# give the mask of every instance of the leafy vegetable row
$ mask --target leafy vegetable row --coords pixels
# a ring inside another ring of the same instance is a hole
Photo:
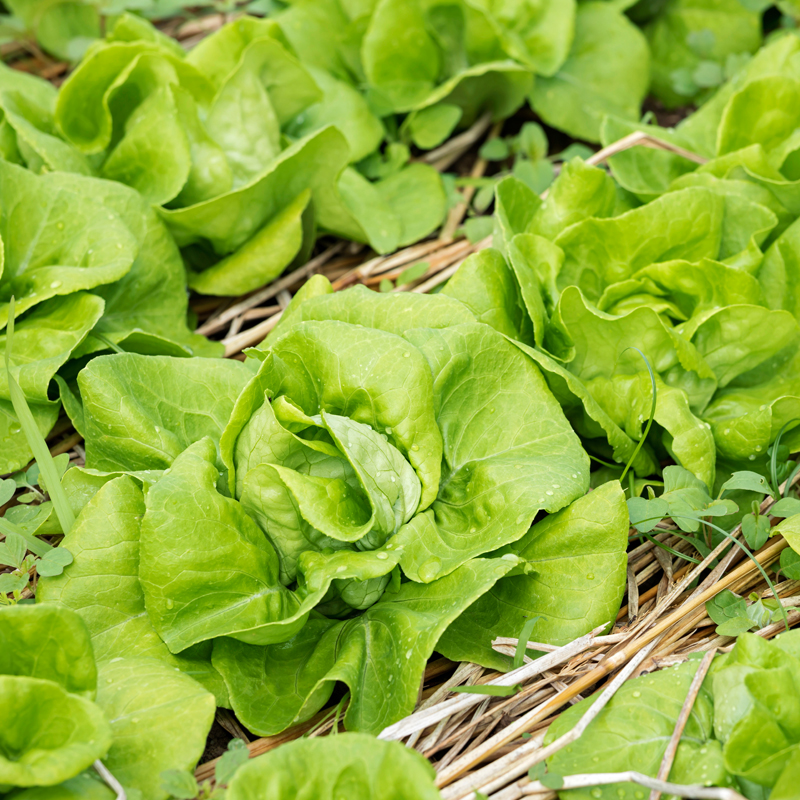
[[[449,198],[439,173],[420,161],[410,162],[410,146],[431,149],[487,111],[496,119],[508,117],[528,99],[544,121],[571,134],[596,141],[607,113],[615,117],[604,136],[636,121],[649,81],[648,39],[657,57],[683,36],[681,53],[705,73],[731,55],[730,72],[759,44],[759,14],[733,0],[711,3],[674,2],[659,10],[640,3],[630,14],[645,25],[646,37],[622,11],[630,2],[527,2],[517,9],[470,0],[444,4],[387,0],[376,3],[306,0],[281,8],[271,3],[267,19],[244,16],[203,41],[188,54],[141,18],[103,7],[111,22],[105,39],[95,41],[59,92],[46,82],[7,68],[0,71],[2,206],[0,233],[5,244],[0,301],[16,296],[19,319],[18,356],[29,377],[21,384],[42,431],[52,428],[60,407],[49,383],[59,373],[61,401],[69,406],[71,382],[90,355],[113,348],[149,354],[213,355],[220,350],[188,332],[183,262],[190,287],[205,293],[237,295],[252,290],[306,259],[319,233],[327,232],[369,244],[383,253],[423,238],[441,224]],[[31,29],[78,31],[94,6],[26,1],[10,7]],[[517,174],[538,191],[549,181],[539,129],[520,136]],[[31,456],[17,424],[5,413],[0,419],[3,473],[23,467]],[[0,406],[9,411],[8,393],[0,383]],[[119,184],[138,190],[141,201]]]
[[[111,347],[142,353],[213,355],[220,349],[190,334],[186,324],[184,262],[189,265],[189,285],[201,291],[235,295],[257,287],[308,255],[318,228],[367,242],[383,253],[426,236],[442,221],[446,197],[439,174],[422,163],[408,164],[407,132],[380,157],[376,148],[397,125],[390,109],[375,110],[342,65],[300,58],[304,45],[318,55],[339,53],[338,41],[319,49],[321,27],[327,37],[338,36],[351,24],[336,3],[294,7],[277,21],[245,17],[208,38],[189,55],[139,17],[119,17],[104,41],[96,42],[59,94],[49,83],[6,68],[0,72],[2,203],[0,230],[5,246],[0,295],[4,305],[15,295],[18,315],[17,357],[25,367],[20,383],[43,433],[51,429],[59,412],[49,384],[60,369],[62,402],[69,403],[69,383],[91,354]],[[505,58],[500,71],[469,76],[470,87],[487,84],[477,99],[454,86],[455,102],[437,106],[413,124],[412,114],[405,129],[429,146],[446,137],[463,115],[465,124],[501,97],[493,83],[509,73],[514,96],[495,112],[502,117],[521,105],[531,81],[528,71]],[[8,392],[0,385],[3,406],[0,468],[4,473],[24,466],[32,455],[10,411]],[[380,53],[390,32],[377,23],[373,51]],[[313,16],[324,11],[330,15],[313,25]],[[367,160],[360,171],[347,165]]]
[[[123,785],[129,798],[195,798],[199,789],[191,773],[202,752],[214,717],[215,699],[194,680],[151,658],[118,659],[96,666],[88,630],[77,613],[50,605],[18,606],[0,613],[0,702],[4,711],[4,724],[0,733],[0,793],[11,800],[112,800],[116,795],[91,768],[99,761]],[[346,779],[348,790],[361,797],[389,797],[402,788],[404,797],[427,800],[438,797],[432,781],[433,768],[422,757],[396,743],[380,742],[364,735],[348,734],[332,739],[303,740],[249,762],[243,741],[235,739],[216,766],[217,789],[203,796],[233,799],[257,796],[288,800],[297,796],[298,786],[320,798],[333,798],[338,779]]]
[[[512,176],[498,186],[494,249],[473,256],[448,284],[443,293],[463,301],[479,317],[513,340],[541,367],[551,387],[594,456],[622,465],[635,455],[634,472],[641,477],[652,475],[665,458],[672,458],[716,492],[735,471],[754,471],[770,478],[771,445],[786,426],[778,466],[798,447],[800,272],[795,180],[792,176],[793,128],[768,126],[783,106],[778,94],[764,91],[765,84],[793,87],[793,58],[800,50],[798,38],[787,35],[762,50],[736,78],[674,131],[649,129],[665,140],[691,145],[709,160],[701,166],[680,156],[639,147],[611,158],[612,177],[577,160],[567,165],[543,202]],[[654,435],[637,449],[652,403],[655,389]],[[607,117],[606,130],[620,123]]]

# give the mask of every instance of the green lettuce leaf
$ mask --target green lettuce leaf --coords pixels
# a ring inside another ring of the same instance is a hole
[[[443,472],[437,499],[429,510],[416,516],[396,537],[396,546],[404,546],[401,567],[414,580],[428,582],[451,571],[467,559],[509,543],[523,535],[540,509],[555,512],[585,492],[588,485],[588,458],[547,387],[539,371],[519,350],[487,326],[473,324],[439,330],[421,329],[407,333],[406,338],[423,352],[433,372],[438,425],[444,440]]]
[[[540,75],[553,76],[567,59],[575,32],[576,3],[572,0],[547,0],[543,3],[529,2],[519,4],[486,0],[476,0],[475,5],[486,9],[490,18],[497,26],[498,34],[504,48],[509,55]]]
[[[73,561],[60,576],[40,578],[37,587],[37,602],[45,604],[38,607],[56,617],[72,608],[80,614],[91,636],[91,643],[85,643],[83,647],[92,653],[99,664],[116,659],[143,657],[156,659],[189,675],[215,694],[219,705],[227,705],[227,694],[220,677],[210,664],[210,646],[205,653],[197,649],[174,657],[155,631],[146,613],[144,596],[139,579],[139,543],[141,519],[145,512],[143,492],[131,477],[96,479],[82,491],[94,493],[81,510],[75,524],[61,544],[73,555]],[[73,478],[73,483],[88,483],[86,477]]]
[[[605,444],[610,448],[613,459],[619,464],[627,464],[634,456],[638,442],[630,435],[612,417],[592,395],[583,382],[558,361],[545,353],[516,342],[519,348],[534,361],[542,371],[551,391],[558,401],[571,424],[587,448],[603,453]],[[658,471],[658,467],[650,448],[645,444],[636,455],[632,467],[637,475],[650,475]],[[637,431],[631,430],[631,435]]]
[[[718,391],[703,413],[703,418],[710,425],[719,452],[727,458],[736,461],[754,461],[763,456],[784,425],[797,419],[797,399],[800,395],[800,381],[798,377],[800,357],[792,347],[771,359],[761,363],[754,370],[741,376],[726,387]],[[783,442],[793,449],[798,445],[796,425]]]
[[[147,492],[145,515],[142,522],[139,573],[147,611],[154,628],[172,652],[179,653],[194,644],[224,635],[231,635],[262,643],[288,640],[306,621],[299,613],[300,600],[278,581],[278,555],[239,503],[218,493],[215,487],[219,475],[214,465],[216,450],[212,439],[205,438],[191,446],[174,461],[169,472]],[[195,530],[202,531],[202,543],[196,541]],[[187,535],[194,545],[187,546]]]
[[[716,733],[724,743],[725,765],[731,773],[760,786],[770,787],[783,783],[782,792],[794,772],[800,750],[800,731],[797,724],[796,688],[800,679],[800,666],[797,634],[790,632],[771,642],[751,634],[740,635],[732,651],[713,674],[713,689],[719,712],[715,722]]]
[[[530,99],[532,106],[545,122],[577,138],[595,141],[600,140],[600,128],[604,115],[609,114],[632,120],[638,119],[640,107],[648,88],[650,72],[650,54],[644,35],[619,11],[607,2],[587,2],[578,6],[574,39],[568,58],[553,76],[538,79]]]
[[[778,238],[766,252],[757,276],[765,297],[767,307],[774,309],[783,309],[790,312],[800,321],[800,225],[794,223]]]
[[[22,605],[6,608],[0,618],[0,675],[14,675],[45,679],[57,682],[69,693],[82,695],[93,700],[97,684],[97,673],[89,633],[82,619],[72,611],[66,608]]]
[[[474,315],[461,303],[449,296],[451,292],[444,290],[441,294],[427,295],[408,292],[387,294],[377,293],[361,285],[342,292],[333,292],[329,281],[322,276],[315,276],[303,287],[308,292],[314,282],[314,296],[301,296],[302,288],[293,299],[298,301],[297,305],[290,305],[269,337],[265,340],[267,345],[271,344],[294,323],[306,321],[336,320],[401,335],[406,331],[421,327],[442,328],[475,321]],[[264,349],[265,345],[259,345],[258,349]]]
[[[55,786],[39,787],[14,792],[9,796],[15,800],[114,800],[116,795],[104,784],[98,776],[93,777],[92,773],[88,771]]]
[[[515,556],[498,559],[475,559],[431,584],[404,583],[355,619],[339,622],[314,616],[295,638],[285,643],[259,648],[226,637],[215,641],[213,663],[226,680],[235,712],[248,728],[264,736],[279,732],[293,723],[311,718],[327,701],[337,680],[348,685],[352,697],[344,717],[346,728],[376,734],[414,709],[421,674],[442,633],[458,615],[518,563]]]
[[[603,770],[611,773],[633,770],[653,777],[657,774],[691,683],[700,661],[692,660],[680,665],[627,681],[618,691],[578,740],[547,760],[548,771],[564,776],[595,772],[601,763]],[[681,739],[669,779],[682,784],[728,785],[729,778],[723,762],[721,744],[713,738],[714,705],[710,695],[708,678],[695,702]],[[547,731],[545,744],[552,742],[573,728],[599,695],[572,706]],[[603,787],[609,797],[622,793],[633,793],[634,784],[620,783]],[[588,788],[560,792],[568,800],[590,799],[593,790]]]
[[[530,573],[503,578],[471,606],[450,626],[437,645],[437,651],[456,661],[470,661],[504,671],[511,667],[511,659],[494,651],[490,642],[497,636],[517,637],[528,619],[538,618],[529,636],[531,640],[559,645],[566,644],[596,627],[614,621],[625,588],[629,523],[624,494],[618,482],[608,482],[556,513],[535,524],[523,538],[499,552],[513,554],[525,561],[530,569]]]
[[[101,317],[104,306],[102,299],[84,291],[61,297],[54,297],[36,306],[16,322],[12,356],[16,379],[25,395],[40,432],[47,435],[58,417],[59,403],[50,399],[51,383],[57,372],[76,352]],[[11,405],[6,371],[0,370],[0,406],[6,413],[0,414],[0,430],[4,435],[0,439],[4,444],[0,458],[0,470],[11,471],[24,467],[32,458],[32,452]],[[4,355],[7,345],[6,336],[3,332],[0,336],[0,354]]]
[[[141,332],[173,342],[193,354],[207,357],[221,355],[221,346],[191,332],[187,323],[188,304],[185,269],[177,247],[157,214],[139,194],[120,183],[82,178],[74,175],[54,175],[49,178],[57,185],[98,201],[118,215],[138,243],[138,251],[129,272],[119,280],[93,289],[105,302],[103,315],[95,329],[126,350],[136,351],[133,339]],[[88,338],[76,353],[76,358],[106,347],[98,340]]]
[[[665,325],[652,309],[643,307],[622,317],[613,317],[592,309],[576,288],[568,287],[561,295],[556,323],[564,339],[570,340],[568,369],[583,382],[589,392],[616,424],[632,438],[640,438],[643,424],[649,415],[652,402],[651,379],[636,348],[644,354],[655,374],[657,387],[655,420],[668,434],[666,444],[677,461],[708,485],[713,485],[715,462],[714,440],[707,425],[695,415],[706,407],[717,385],[715,374],[694,347]],[[613,360],[608,357],[609,348],[613,355]]]
[[[110,661],[100,667],[97,702],[110,722],[113,743],[103,763],[126,788],[139,790],[146,800],[166,800],[170,794],[161,787],[161,772],[168,770],[192,771],[202,755],[215,712],[214,698],[195,681],[171,667],[152,659],[139,658]]]
[[[540,345],[543,334],[543,323],[542,312],[536,318],[524,301],[519,279],[510,268],[499,251],[489,248],[468,257],[442,291],[445,296],[452,297],[464,304],[479,322],[486,324],[509,338],[533,344],[535,338]],[[533,286],[534,297],[540,298],[539,286]]]
[[[440,796],[433,783],[434,773],[427,761],[414,751],[392,742],[381,742],[363,734],[347,733],[340,736],[300,740],[250,761],[238,770],[227,791],[230,800],[244,800],[260,793],[276,800],[290,800],[303,791],[320,800],[333,800],[343,792],[353,800],[390,800],[400,792],[405,800],[436,800]]]
[[[3,65],[0,71],[0,106],[2,113],[0,153],[5,160],[24,166],[36,173],[55,171],[73,172],[87,175],[93,172],[85,156],[60,138],[56,128],[54,116],[57,92],[49,81]]]
[[[720,196],[704,188],[696,187],[668,194],[647,205],[619,216],[605,219],[589,218],[566,229],[556,238],[556,243],[564,252],[564,263],[557,280],[559,290],[569,286],[578,286],[590,300],[597,300],[609,285],[629,278],[634,272],[653,263],[677,259],[696,261],[705,258],[717,259],[721,250],[724,201]]]
[[[117,214],[100,203],[60,185],[60,175],[37,176],[20,167],[0,160],[0,202],[3,210],[0,216],[0,236],[4,244],[0,282],[0,326],[7,323],[8,301],[13,294],[16,300],[15,313],[20,315],[30,308],[50,298],[96,287],[120,279],[130,270],[137,251],[135,240]]]
[[[80,58],[93,40],[100,36],[100,15],[97,7],[92,4],[63,0],[55,2],[44,2],[40,0],[11,0],[7,8],[19,18],[45,51],[62,60],[74,61]]]
[[[646,29],[653,58],[652,81],[651,91],[669,108],[702,102],[725,78],[726,60],[731,57],[746,55],[756,51],[761,43],[761,16],[738,0],[672,0]]]
[[[213,359],[185,359],[125,354],[97,358],[81,371],[78,381],[84,406],[87,461],[89,468],[109,470],[165,469],[190,444],[208,435],[218,441],[240,391],[252,375],[251,369],[239,362]]]
[[[772,311],[756,305],[731,305],[725,308],[708,312],[701,317],[702,321],[696,327],[690,339],[716,376],[719,388],[726,387],[741,375],[757,370],[765,364],[774,365],[776,357],[783,352],[795,351],[800,340],[800,331],[796,318],[789,312],[780,310]],[[746,341],[742,341],[742,330],[750,331]]]
[[[377,431],[385,432],[388,439],[412,465],[422,484],[421,509],[427,508],[436,496],[441,470],[441,434],[436,424],[433,405],[433,380],[428,363],[418,349],[399,336],[335,321],[303,323],[293,327],[273,343],[268,353],[253,352],[268,363],[262,370],[269,381],[272,397],[283,395],[311,417],[321,410],[367,424]]]
[[[97,758],[104,758],[112,743],[112,730],[101,709],[91,701],[78,695],[69,693],[59,684],[51,680],[13,675],[0,675],[0,698],[7,722],[0,732],[0,785],[6,789],[18,787],[50,786],[74,777],[92,764]]]

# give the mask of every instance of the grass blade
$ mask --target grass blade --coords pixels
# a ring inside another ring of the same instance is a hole
[[[52,545],[24,531],[17,526],[0,517],[0,532],[7,536],[9,533],[18,535],[24,539],[27,547],[31,552],[40,557],[44,556],[47,552],[53,549]]]
[[[783,496],[787,497],[790,490],[793,484],[794,480],[800,471],[800,463],[798,463],[791,472],[786,482]]]
[[[512,665],[513,669],[517,669],[523,665],[525,653],[527,648],[527,644],[535,624],[541,617],[535,616],[525,622],[519,636]]]
[[[60,477],[44,438],[38,428],[22,391],[12,373],[12,349],[14,329],[15,302],[13,296],[10,301],[9,318],[7,326],[7,344],[5,354],[6,370],[11,400],[15,413],[40,470],[45,479],[54,508],[63,532],[68,533],[74,525],[75,518],[60,481]]]
[[[636,347],[626,348],[626,350],[631,349],[639,353],[644,361],[650,376],[652,389],[652,402],[650,416],[644,432],[624,469],[619,482],[622,483],[643,445],[650,431],[656,411],[657,399],[657,387],[654,373],[648,359],[642,351]]]
[[[451,692],[458,693],[476,694],[500,697],[509,697],[515,695],[521,690],[522,686],[518,684],[510,686],[501,686],[485,684],[486,685],[477,685],[454,687],[450,689]]]
[[[788,427],[798,422],[798,418],[794,418],[783,425],[772,446],[772,451],[770,463],[771,476],[772,480],[772,489],[773,497],[779,497],[779,485],[777,473],[777,462],[780,443],[783,436]]]
[[[104,335],[93,330],[89,335],[99,341],[114,352],[118,354],[123,354],[127,351],[124,350]]]
[[[772,582],[766,572],[750,550],[740,542],[731,534],[720,527],[697,517],[689,515],[676,514],[672,514],[671,519],[681,519],[697,521],[717,531],[731,541],[744,552],[747,557],[754,563],[761,574],[773,595],[781,611],[782,618],[787,632],[789,629],[789,623],[787,613],[781,602],[773,583]],[[660,521],[661,517],[642,520],[642,522],[648,522],[657,519]]]

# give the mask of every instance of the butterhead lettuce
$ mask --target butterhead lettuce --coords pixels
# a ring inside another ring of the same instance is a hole
[[[412,710],[420,677],[433,649],[495,665],[491,635],[515,629],[520,621],[487,597],[490,591],[521,593],[543,619],[542,636],[553,637],[567,590],[552,581],[559,572],[556,539],[530,526],[540,512],[559,512],[586,493],[589,477],[588,458],[535,362],[456,299],[439,295],[380,295],[361,288],[330,294],[319,277],[309,291],[299,295],[268,341],[251,351],[247,363],[124,354],[93,359],[77,378],[86,435],[87,470],[71,471],[69,494],[82,509],[67,542],[75,561],[61,576],[41,580],[40,598],[71,607],[86,619],[101,664],[144,655],[192,675],[233,709],[250,730],[269,735],[308,718],[324,705],[338,681],[348,685],[352,697],[345,718],[347,728],[375,733]],[[609,484],[588,498],[592,511],[575,504],[575,521],[590,513],[604,533],[578,525],[570,556],[591,564],[598,581],[591,595],[573,596],[569,610],[575,635],[610,620],[623,588],[627,514],[619,484]],[[485,634],[468,655],[458,628],[460,618],[483,597],[490,612],[474,607]],[[113,587],[127,586],[122,598]]]

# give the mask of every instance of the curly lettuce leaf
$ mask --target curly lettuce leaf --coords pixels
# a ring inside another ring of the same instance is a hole
[[[366,329],[336,321],[322,321],[297,324],[275,341],[265,355],[255,350],[256,355],[270,362],[271,395],[276,398],[283,395],[311,417],[322,410],[369,425],[373,430],[383,433],[411,464],[423,485],[419,508],[427,508],[436,496],[441,470],[441,434],[434,418],[433,380],[428,363],[418,349],[401,337],[382,331]]]
[[[782,428],[797,419],[797,405],[800,394],[800,381],[798,377],[800,357],[793,347],[762,363],[757,368],[739,378],[717,393],[703,413],[703,418],[711,427],[717,447],[722,455],[734,461],[755,461],[763,456]],[[797,426],[790,426],[792,430],[784,438],[782,443],[793,449],[798,445]]]
[[[577,13],[574,38],[568,58],[553,76],[538,78],[530,98],[531,105],[546,123],[578,138],[598,142],[603,118],[608,113],[633,121],[638,118],[641,104],[647,92],[650,73],[650,54],[644,35],[618,10],[609,3],[590,2],[579,5]]]
[[[591,301],[597,300],[608,286],[630,277],[634,272],[653,263],[678,259],[696,261],[705,258],[716,259],[720,254],[725,201],[718,194],[699,186],[665,195],[649,204],[616,217],[604,218],[588,218],[563,230],[554,242],[564,251],[564,264],[557,279],[559,289],[577,285]]]
[[[60,684],[50,680],[16,675],[0,675],[0,698],[7,722],[0,731],[0,785],[6,788],[48,786],[73,778],[99,758],[104,758],[112,743],[112,730],[100,707],[86,698],[67,692]]]
[[[0,237],[3,243],[2,264],[0,268],[0,326],[7,324],[10,296],[16,297],[15,312],[18,316],[34,306],[48,299],[94,288],[120,279],[129,272],[137,252],[136,241],[120,217],[112,210],[88,196],[63,186],[58,174],[37,176],[20,167],[0,160]]]
[[[715,720],[715,727],[724,744],[725,767],[733,774],[755,784],[769,788],[782,783],[784,792],[787,783],[794,774],[800,747],[800,731],[797,724],[797,687],[800,682],[800,663],[797,659],[797,636],[790,632],[772,642],[761,640],[751,634],[740,635],[730,655],[715,672],[713,678],[714,695],[720,709],[720,718]],[[726,697],[729,702],[718,702]]]
[[[150,622],[172,652],[179,653],[192,645],[223,635],[248,636],[248,631],[261,638],[260,642],[288,640],[306,621],[298,612],[301,601],[278,581],[278,555],[240,504],[215,490],[219,474],[214,465],[217,450],[209,437],[192,445],[177,457],[169,471],[148,491],[140,538],[139,575]],[[200,541],[196,539],[195,531],[202,532]]]
[[[97,684],[97,672],[88,630],[80,616],[66,608],[20,605],[5,608],[0,618],[0,675],[14,675],[45,679],[57,682],[69,693],[78,694],[93,700]]]
[[[405,800],[437,800],[440,796],[434,784],[434,773],[429,763],[415,751],[393,742],[383,742],[362,734],[347,733],[338,736],[300,740],[251,761],[238,770],[227,791],[230,800],[246,800],[259,792],[277,800],[290,800],[303,791],[320,800],[333,800],[342,793],[355,800],[391,800],[400,792]]]
[[[113,743],[103,762],[124,787],[139,790],[147,800],[166,800],[170,795],[162,786],[161,773],[166,770],[193,771],[203,752],[207,735],[214,720],[215,704],[213,696],[195,681],[171,667],[154,659],[138,658],[112,661],[100,666],[97,702],[110,722]]]
[[[448,629],[437,645],[437,651],[456,661],[471,661],[503,671],[510,669],[511,659],[494,651],[490,642],[497,636],[517,637],[528,619],[538,618],[530,634],[531,640],[559,645],[568,643],[597,626],[614,621],[625,588],[629,523],[624,494],[619,484],[613,481],[603,485],[556,513],[535,524],[523,538],[499,551],[519,556],[530,568],[528,573],[503,578],[463,613]]]
[[[599,763],[609,773],[633,770],[653,777],[657,774],[692,680],[699,666],[699,661],[691,660],[680,665],[627,681],[618,691],[578,740],[548,759],[548,770],[559,775],[575,775],[597,771]],[[720,743],[713,738],[713,722],[714,706],[710,695],[708,678],[694,704],[680,742],[669,779],[682,784],[728,785],[730,779],[724,765]],[[573,728],[599,695],[570,707],[548,730],[544,743],[549,744]],[[603,787],[608,796],[633,794],[634,785],[628,782]],[[593,797],[591,788],[561,792],[569,800],[581,800]]]
[[[517,540],[528,528],[539,510],[558,511],[588,488],[588,458],[537,368],[521,352],[488,326],[473,324],[439,330],[421,329],[407,333],[405,337],[423,352],[434,375],[437,420],[444,442],[443,471],[438,497],[429,510],[416,516],[396,537],[396,546],[404,546],[401,567],[411,579],[429,583],[472,557]]]
[[[291,304],[272,333],[258,349],[262,349],[271,344],[295,322],[334,320],[381,330],[401,336],[406,331],[421,327],[442,328],[475,321],[475,317],[464,304],[449,296],[449,283],[441,293],[430,295],[409,292],[395,293],[377,293],[362,286],[334,293],[328,280],[321,276],[315,276],[295,295],[296,305]],[[304,290],[310,291],[313,283],[313,296],[300,296]]]
[[[514,555],[498,559],[475,559],[431,584],[404,583],[356,618],[338,623],[314,615],[295,638],[286,643],[259,648],[226,637],[215,641],[213,663],[226,679],[235,713],[250,730],[266,736],[276,733],[292,724],[312,717],[327,701],[337,680],[349,686],[352,698],[344,717],[346,728],[376,734],[414,709],[420,678],[441,634],[458,615],[518,563]]]
[[[88,476],[82,479],[73,477],[73,484],[91,481],[93,486],[83,488],[94,493],[80,512],[74,526],[66,535],[62,544],[73,556],[73,561],[60,576],[40,578],[37,587],[37,602],[46,604],[40,607],[52,614],[72,608],[80,615],[92,637],[88,649],[99,664],[116,659],[142,657],[156,659],[191,676],[215,694],[220,705],[228,705],[225,687],[210,663],[210,646],[205,653],[196,650],[177,656],[172,655],[151,624],[145,610],[144,596],[139,579],[139,543],[141,519],[145,512],[143,493],[135,481],[127,476],[98,478],[97,483]]]
[[[195,355],[210,357],[220,355],[221,346],[191,332],[187,323],[188,303],[185,268],[176,245],[157,214],[139,194],[120,183],[83,178],[73,175],[53,175],[50,179],[56,184],[98,201],[118,215],[138,243],[138,250],[130,270],[119,280],[93,289],[105,302],[103,314],[95,329],[126,350],[137,352],[134,339],[144,333],[167,340]],[[106,348],[103,344],[89,337],[76,353],[76,357]],[[169,345],[165,343],[160,346],[166,349]]]
[[[128,354],[97,357],[81,371],[78,381],[83,402],[88,467],[96,469],[130,471],[168,468],[174,459],[192,443],[209,436],[218,441],[240,391],[252,376],[252,371],[241,362],[215,359],[188,359]]]
[[[24,166],[36,173],[55,171],[73,172],[87,175],[92,174],[92,169],[85,156],[60,138],[54,119],[57,91],[50,82],[18,70],[2,65],[0,72],[0,106],[2,113],[0,144],[0,153],[5,160]]]

